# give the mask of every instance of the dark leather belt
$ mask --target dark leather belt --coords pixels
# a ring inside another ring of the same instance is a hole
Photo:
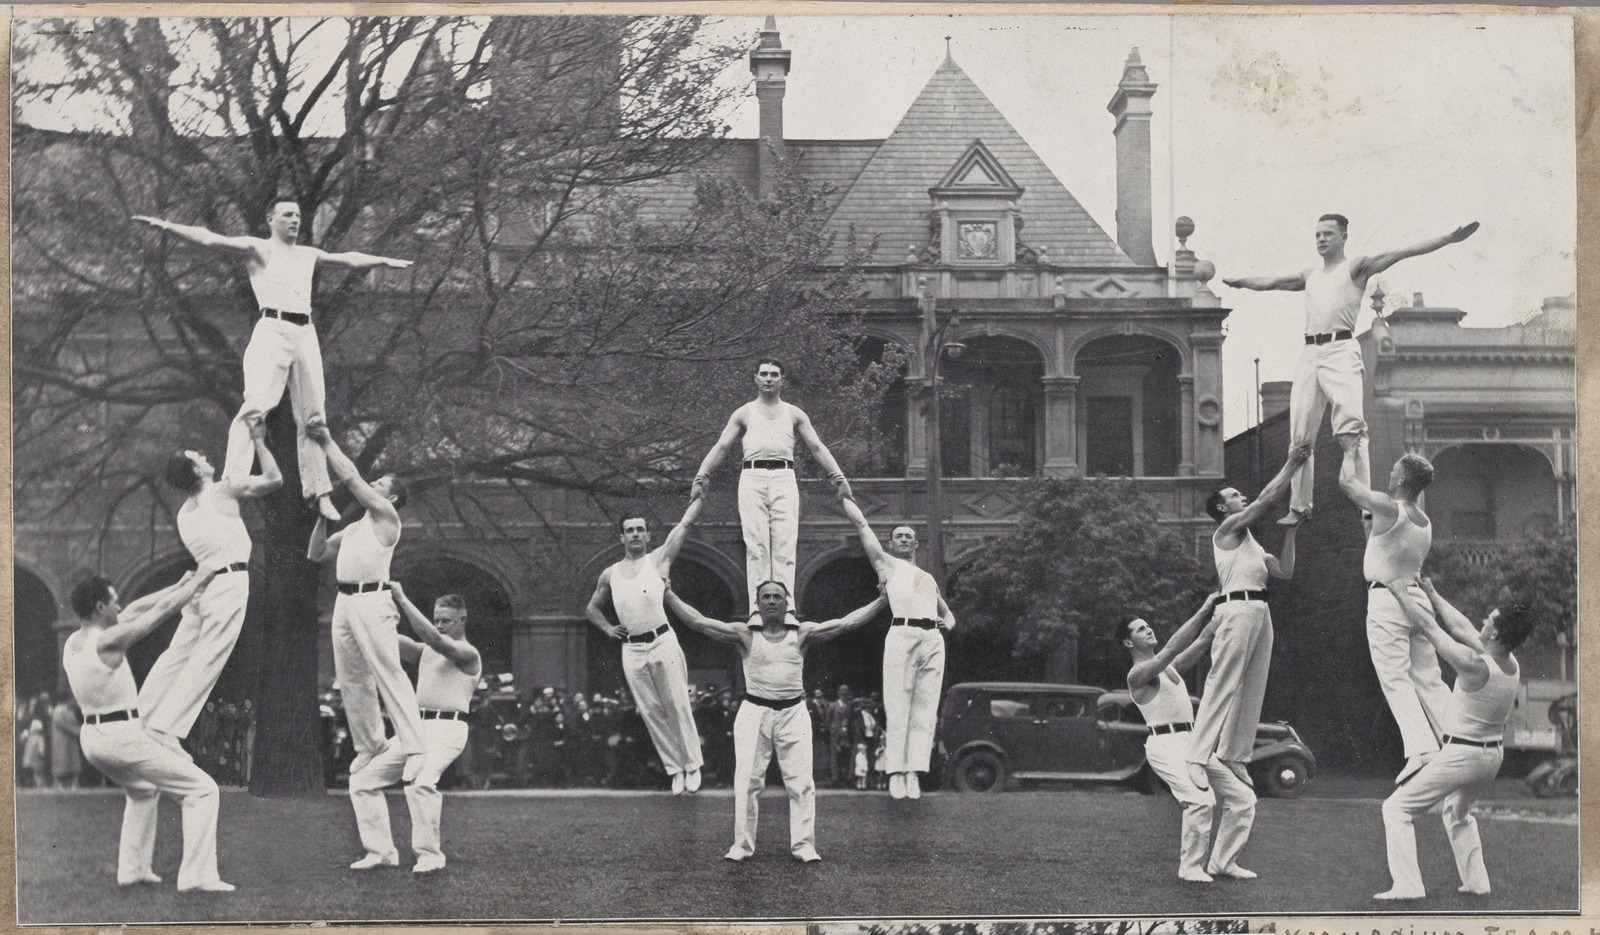
[[[905,626],[928,630],[937,629],[938,625],[938,621],[932,619],[922,618],[903,618],[895,617],[891,622],[891,626]]]
[[[668,624],[664,624],[654,630],[649,632],[633,635],[629,635],[625,638],[628,643],[649,643],[654,641],[660,636],[669,631],[670,627]]]
[[[218,575],[248,570],[248,562],[235,562],[217,570],[216,574]]]
[[[105,713],[85,715],[84,722],[93,725],[114,722],[131,720],[140,717],[137,708]]]
[[[1478,741],[1445,735],[1441,741],[1445,744],[1461,745],[1484,749],[1491,749],[1498,748],[1502,746],[1503,741],[1499,740],[1487,741]]]
[[[1385,590],[1387,586],[1383,583],[1374,581],[1369,583],[1369,590]],[[1408,583],[1408,587],[1420,587],[1420,583],[1414,581]]]
[[[783,469],[792,469],[794,461],[778,459],[758,459],[754,460],[747,460],[743,462],[744,469],[770,469],[774,470]]]
[[[1305,344],[1310,345],[1321,345],[1335,341],[1348,340],[1354,337],[1351,330],[1340,330],[1331,333],[1309,334],[1305,335]]]
[[[801,703],[805,700],[804,695],[784,700],[775,700],[747,694],[743,700],[756,705],[778,710],[790,708]]]
[[[292,324],[303,326],[309,324],[311,320],[311,315],[306,313],[286,311],[270,308],[263,308],[262,313],[263,317],[282,320]]]
[[[386,590],[388,586],[386,581],[378,581],[376,582],[353,583],[339,582],[338,589],[340,594],[353,594]]]
[[[1192,728],[1191,722],[1156,725],[1151,727],[1151,734],[1168,734],[1184,732],[1189,732]]]
[[[1229,592],[1222,595],[1218,603],[1234,601],[1266,601],[1269,593],[1265,590],[1242,590]]]
[[[423,720],[465,720],[468,715],[464,712],[427,709],[422,709],[420,713]]]

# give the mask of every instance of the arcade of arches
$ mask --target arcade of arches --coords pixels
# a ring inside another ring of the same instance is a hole
[[[1442,539],[1486,541],[1513,538],[1554,527],[1558,521],[1557,483],[1549,461],[1537,451],[1517,445],[1484,443],[1454,446],[1438,452],[1432,459],[1437,474],[1425,495],[1428,512],[1438,525],[1437,534]]]

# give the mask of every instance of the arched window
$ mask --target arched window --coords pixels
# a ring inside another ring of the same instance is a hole
[[[1032,476],[1035,472],[1035,411],[1032,394],[1024,387],[1010,383],[1003,383],[994,387],[989,404],[989,475],[997,477]]]

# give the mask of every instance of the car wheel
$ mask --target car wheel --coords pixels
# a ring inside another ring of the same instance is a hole
[[[990,793],[1002,791],[1006,781],[1006,771],[1004,763],[998,755],[989,750],[978,750],[966,755],[957,763],[953,779],[956,790],[962,792]]]
[[[1261,768],[1261,775],[1266,793],[1272,797],[1293,798],[1302,795],[1310,781],[1309,765],[1300,756],[1286,755],[1271,760]]]

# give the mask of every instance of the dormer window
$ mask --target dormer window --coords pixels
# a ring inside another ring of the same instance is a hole
[[[1017,203],[1024,190],[1012,178],[981,140],[973,140],[937,185],[929,189],[934,205],[934,220],[939,230],[940,262],[958,266],[1005,266],[1015,263]]]

